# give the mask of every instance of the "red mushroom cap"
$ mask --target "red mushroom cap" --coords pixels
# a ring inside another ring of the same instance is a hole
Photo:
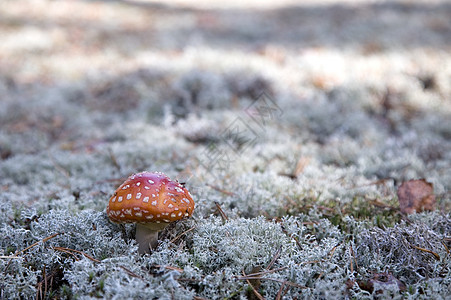
[[[188,217],[192,215],[195,205],[191,195],[186,188],[177,181],[173,181],[163,173],[158,172],[154,173],[148,172],[137,173],[132,175],[118,188],[110,199],[107,208],[107,215],[113,222],[122,223],[160,223],[164,222],[168,223]]]

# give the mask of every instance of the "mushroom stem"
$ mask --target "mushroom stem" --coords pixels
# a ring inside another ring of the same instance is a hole
[[[158,232],[164,229],[168,224],[162,223],[152,223],[146,224],[138,223],[136,227],[136,239],[139,245],[138,251],[140,255],[141,254],[149,253],[158,246]]]

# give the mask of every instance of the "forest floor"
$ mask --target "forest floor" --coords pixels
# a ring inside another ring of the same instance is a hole
[[[0,4],[0,274],[0,299],[24,298],[189,299],[310,299],[365,298],[446,299],[450,297],[451,277],[451,5],[450,1],[371,1],[367,0],[275,1],[156,1],[137,0],[97,1],[3,0]],[[133,225],[111,224],[104,213],[110,195],[130,174],[146,170],[161,171],[185,184],[197,204],[193,217],[179,222],[160,233],[160,247],[150,255],[138,256]],[[434,191],[427,204],[413,207],[419,212],[409,215],[397,195],[402,182],[423,178]]]

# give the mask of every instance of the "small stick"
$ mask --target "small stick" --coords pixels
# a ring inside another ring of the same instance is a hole
[[[61,233],[57,233],[45,238],[40,241],[36,242],[22,250],[16,252],[13,256],[13,257],[17,257],[20,254],[28,250],[42,242],[45,242],[65,232],[59,232]],[[7,269],[8,269],[10,264],[12,260],[11,258],[8,262],[8,263],[5,268],[4,273],[6,274]]]
[[[43,239],[37,242],[36,242],[22,250],[19,251],[14,254],[14,256],[18,256],[17,255],[26,251],[34,247],[40,243],[42,242],[43,243],[63,233],[62,231],[61,233],[57,233]]]
[[[324,260],[316,260],[312,261],[308,261],[299,263],[298,265],[312,264],[317,263],[324,262]]]
[[[300,249],[302,250],[302,246],[299,241],[295,236],[291,235],[289,235],[287,231],[284,227],[283,225],[281,226],[282,232],[283,232],[288,236],[294,240],[299,248]]]
[[[286,267],[281,267],[276,269],[270,270],[259,272],[248,274],[245,275],[248,277],[257,277],[266,274],[273,273],[278,271],[283,270],[288,268],[288,266],[284,266]],[[235,277],[238,279],[245,279],[242,277]]]
[[[44,285],[44,295],[47,295],[47,287],[48,289],[47,283],[46,268],[45,264],[43,268]]]
[[[421,251],[429,253],[433,255],[434,255],[435,259],[440,260],[440,256],[436,253],[428,249],[423,248],[412,245],[410,245],[414,248]]]
[[[356,272],[358,272],[359,267],[358,266],[355,256],[352,245],[350,245],[351,254],[354,260],[356,268]]]
[[[450,255],[450,251],[448,247],[447,246],[444,241],[441,241],[442,244],[445,248],[448,255]]]
[[[125,270],[127,274],[133,277],[138,278],[142,280],[143,280],[145,279],[141,276],[133,272],[127,268],[123,266],[119,266],[124,270]]]
[[[57,250],[68,254],[72,256],[73,256],[76,261],[80,261],[79,260],[74,253],[71,252],[60,247],[53,247],[54,250]]]
[[[285,286],[285,282],[283,283],[282,284],[276,296],[276,300],[281,300],[282,298],[282,293]]]
[[[251,287],[255,295],[259,300],[263,300],[265,299],[254,287],[249,280],[250,279],[244,278],[249,286]],[[243,271],[245,270],[242,271],[244,276],[246,276],[245,272]],[[260,278],[256,278],[254,279],[258,279]]]
[[[219,203],[215,201],[216,202],[214,202],[220,214],[224,221],[228,221],[228,218],[224,211],[222,209]]]
[[[93,261],[96,262],[100,263],[101,261],[96,259],[89,255],[81,251],[73,249],[62,247],[53,247],[53,249],[65,252],[74,252],[80,254]],[[72,253],[71,253],[72,255],[74,254]]]
[[[271,269],[271,268],[275,262],[280,256],[282,250],[282,246],[280,246],[278,250],[276,252],[274,256],[271,261],[266,268],[267,270]]]
[[[181,274],[184,270],[180,268],[171,266],[159,265],[153,265],[153,267],[158,268],[166,268],[164,269],[174,270],[180,272]]]
[[[337,245],[332,248],[329,252],[329,260],[331,259],[336,249],[340,244],[339,242]]]
[[[171,240],[170,243],[173,243],[182,236],[191,231],[195,229],[197,227],[195,226],[181,233]]]

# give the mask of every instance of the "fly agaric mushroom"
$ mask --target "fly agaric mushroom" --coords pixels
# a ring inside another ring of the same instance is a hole
[[[158,232],[163,229],[170,223],[191,216],[195,205],[191,195],[186,188],[177,181],[173,181],[163,173],[142,172],[132,175],[123,183],[117,189],[110,199],[107,208],[107,215],[113,222],[120,223],[137,223],[136,230],[136,239],[139,245],[138,250],[140,254],[150,253],[150,249],[156,248],[157,244]]]

